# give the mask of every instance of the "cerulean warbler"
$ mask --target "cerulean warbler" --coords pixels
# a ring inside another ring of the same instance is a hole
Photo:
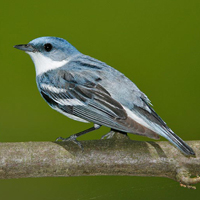
[[[58,139],[75,141],[80,145],[76,140],[76,137],[99,128],[103,125],[111,128],[111,134],[115,130],[126,133],[131,133],[146,136],[155,139],[159,139],[159,135],[164,137],[172,143],[187,155],[195,155],[194,151],[182,139],[176,135],[156,113],[150,105],[150,101],[146,95],[140,91],[134,83],[121,73],[115,69],[109,66],[105,63],[86,55],[82,54],[78,50],[65,40],[57,37],[40,37],[24,45],[16,45],[15,48],[22,50],[30,55],[35,65],[37,86],[42,96],[50,106],[52,108],[72,119],[84,122],[90,122],[95,123],[93,127],[65,139],[60,137]]]

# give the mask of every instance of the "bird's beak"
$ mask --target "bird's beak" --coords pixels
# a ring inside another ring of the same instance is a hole
[[[20,45],[15,45],[14,48],[16,48],[20,50],[22,50],[26,52],[35,52],[36,50],[32,45],[28,44],[22,44]]]

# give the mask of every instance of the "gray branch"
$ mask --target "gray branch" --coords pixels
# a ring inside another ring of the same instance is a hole
[[[136,141],[131,140],[126,137],[122,137],[121,134],[111,139],[100,140],[82,141],[81,142],[84,148],[84,152],[78,146],[72,142],[31,142],[9,143],[0,143],[0,179],[20,178],[29,177],[48,177],[71,176],[87,176],[104,175],[127,176],[150,176],[165,177],[173,179],[178,182],[183,186],[191,188],[196,188],[190,185],[200,182],[200,178],[198,176],[200,173],[200,141],[189,141],[187,142],[194,150],[197,156],[193,157],[187,157],[167,141],[150,142]]]

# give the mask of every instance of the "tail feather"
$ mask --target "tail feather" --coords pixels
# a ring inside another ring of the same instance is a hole
[[[164,134],[161,135],[166,138],[168,140],[178,148],[185,154],[188,155],[193,155],[194,157],[195,153],[191,147],[186,143],[178,136],[170,129],[168,129],[164,128]]]
[[[146,105],[150,110],[150,112],[142,108],[135,106],[135,113],[147,123],[151,127],[150,129],[161,136],[165,137],[168,140],[183,152],[184,154],[189,155],[195,155],[195,153],[191,147],[187,144],[178,136],[170,129],[167,125],[158,115],[148,103],[142,99]]]

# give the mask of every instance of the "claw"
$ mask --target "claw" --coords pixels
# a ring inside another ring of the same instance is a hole
[[[115,132],[113,131],[111,131],[101,137],[101,139],[110,139],[114,136]]]
[[[71,136],[67,138],[59,137],[55,140],[57,141],[60,140],[64,142],[65,141],[71,141],[79,146],[82,150],[83,152],[84,150],[84,149],[82,145],[79,141],[76,140],[77,136],[75,135],[71,135]]]
[[[70,136],[71,137],[65,138],[59,137],[55,140],[58,141],[58,140],[65,141],[71,141],[78,145],[82,150],[83,151],[84,149],[82,145],[79,141],[76,140],[76,138],[89,132],[99,129],[101,126],[102,125],[94,124],[94,126],[88,129],[75,134]]]
[[[57,139],[56,137],[56,141],[60,140],[64,141],[66,139],[62,137],[58,137]]]

